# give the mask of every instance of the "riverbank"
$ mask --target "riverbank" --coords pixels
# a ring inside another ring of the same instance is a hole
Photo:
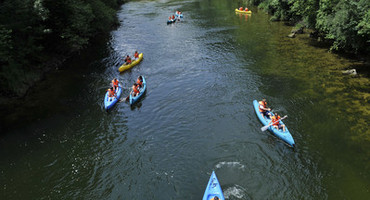
[[[55,3],[48,1],[41,1],[29,2],[5,0],[0,8],[0,12],[4,14],[0,16],[0,63],[2,67],[0,69],[0,103],[5,103],[25,96],[30,88],[43,79],[45,73],[59,68],[65,60],[85,49],[91,45],[91,41],[100,34],[104,34],[119,26],[117,12],[125,1],[121,0],[95,0],[87,2],[70,1],[66,1]],[[16,17],[13,13],[17,13]]]
[[[88,46],[80,51],[63,59],[57,59],[54,64],[50,66],[49,70],[40,73],[40,79],[34,82],[23,96],[19,97],[2,97],[0,103],[0,122],[1,120],[0,132],[4,134],[16,127],[25,127],[29,124],[60,113],[65,113],[66,109],[73,114],[73,109],[70,109],[71,103],[67,103],[62,100],[67,95],[64,90],[69,89],[70,85],[66,85],[66,79],[69,83],[73,83],[77,90],[81,90],[81,86],[80,82],[86,78],[86,74],[90,73],[91,63],[85,61],[94,62],[95,59],[100,57],[107,53],[107,50],[97,49],[97,48],[105,47],[107,42],[110,40],[110,33],[106,32],[105,34],[100,34],[93,38]]]

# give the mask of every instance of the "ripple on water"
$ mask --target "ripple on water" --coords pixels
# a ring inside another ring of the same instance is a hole
[[[227,199],[252,199],[248,194],[248,193],[247,189],[242,187],[243,186],[236,185],[235,185],[228,187],[226,185],[226,189],[223,189],[224,197]]]

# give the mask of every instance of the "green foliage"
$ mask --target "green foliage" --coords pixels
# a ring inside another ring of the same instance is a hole
[[[0,95],[22,95],[25,91],[28,85],[32,84],[32,79],[36,79],[46,66],[42,64],[56,55],[66,55],[80,50],[86,46],[91,38],[98,34],[111,29],[111,27],[117,24],[116,11],[123,2],[122,0],[64,0],[60,1],[56,0],[2,0],[0,8],[0,62],[1,66],[0,71]]]
[[[11,36],[12,30],[10,30],[4,27],[5,26],[0,26],[0,62],[2,65],[8,63],[8,62],[11,58],[12,43]]]
[[[348,50],[352,50],[356,52],[369,52],[370,37],[369,30],[369,17],[370,1],[365,0],[355,1],[343,0],[338,1],[322,1],[320,5],[320,9],[317,16],[317,20],[316,27],[320,32],[324,33],[327,39],[333,40],[333,44],[330,50],[340,50],[344,49]]]
[[[348,0],[259,0],[252,0],[253,3],[258,3],[259,8],[261,8],[273,15],[272,20],[287,20],[296,23],[302,20],[306,27],[315,29],[325,36],[325,38],[332,41],[332,45],[331,50],[341,50],[358,53],[370,53],[370,0],[356,0],[352,1]]]

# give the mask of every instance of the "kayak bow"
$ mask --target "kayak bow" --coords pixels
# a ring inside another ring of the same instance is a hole
[[[213,171],[210,178],[208,183],[202,200],[210,200],[216,196],[220,199],[218,200],[225,200],[220,184],[218,180],[214,171]]]

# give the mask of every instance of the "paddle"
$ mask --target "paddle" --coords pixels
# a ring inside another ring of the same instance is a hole
[[[129,100],[130,94],[131,96],[132,90],[127,97],[126,97],[124,101],[128,102]],[[123,100],[120,100],[121,103]]]
[[[265,131],[272,125],[276,123],[276,122],[274,123],[272,123],[262,127],[261,130],[261,131]],[[278,122],[288,117],[287,116],[286,114],[285,116],[280,119],[277,121]]]

